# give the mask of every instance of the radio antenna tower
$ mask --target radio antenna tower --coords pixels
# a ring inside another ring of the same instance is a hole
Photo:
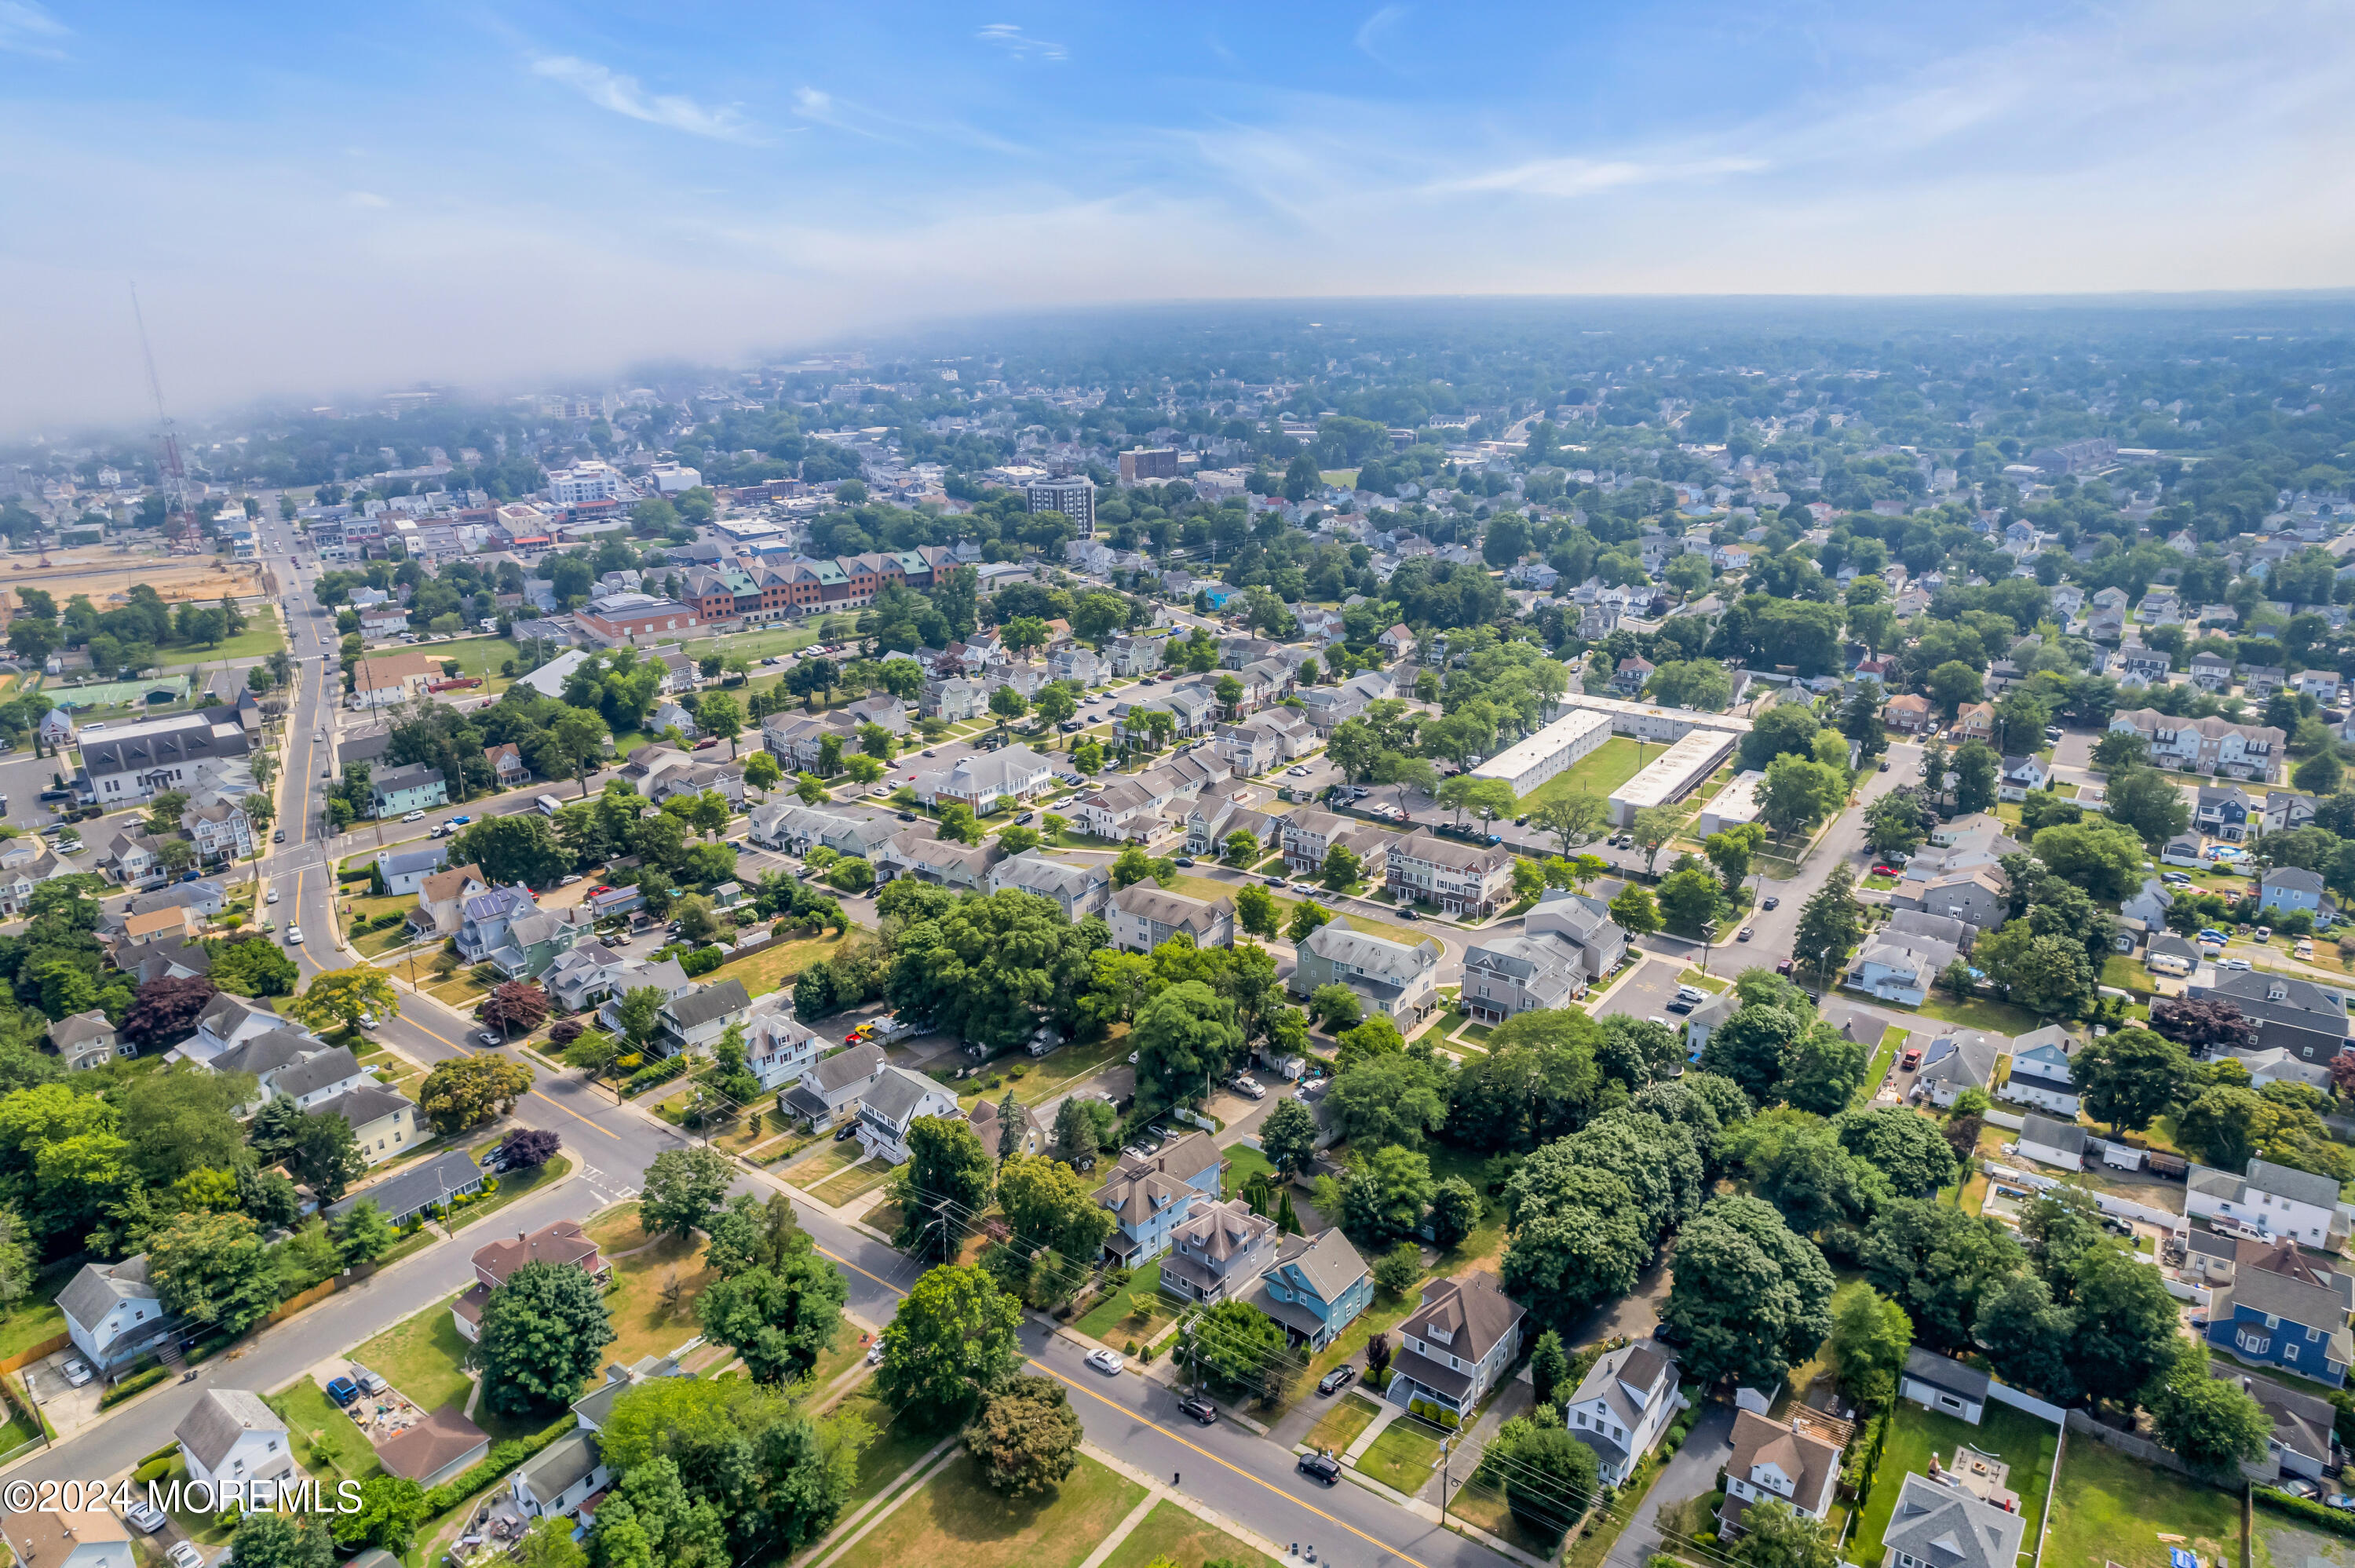
[[[174,423],[165,411],[163,394],[134,282],[130,290],[142,345],[144,365],[158,422],[162,476],[168,513],[185,514],[187,509],[187,482]]]

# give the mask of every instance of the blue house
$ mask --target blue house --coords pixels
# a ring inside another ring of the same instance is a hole
[[[2324,884],[2318,874],[2294,866],[2284,866],[2266,871],[2261,882],[2260,908],[2286,911],[2299,909],[2314,912],[2320,910]]]
[[[1201,1205],[1220,1199],[1222,1160],[1208,1135],[1192,1131],[1143,1159],[1124,1155],[1109,1181],[1096,1191],[1096,1202],[1114,1213],[1116,1225],[1105,1246],[1111,1256],[1125,1266],[1136,1267],[1169,1250],[1174,1231]]]
[[[1250,1303],[1285,1329],[1288,1341],[1320,1351],[1341,1334],[1370,1301],[1374,1288],[1368,1267],[1357,1251],[1337,1228],[1330,1228],[1313,1237],[1286,1236],[1274,1265],[1263,1274],[1258,1289],[1247,1298]]]
[[[2230,1283],[2211,1289],[2208,1340],[2240,1360],[2289,1372],[2331,1387],[2343,1386],[2355,1349],[2349,1329],[2350,1307],[2355,1307],[2355,1277],[2337,1273],[2300,1252],[2294,1243],[2284,1241],[2264,1247],[2243,1242]]]
[[[447,793],[442,771],[418,763],[389,768],[373,776],[370,781],[375,815],[382,819],[447,804]]]

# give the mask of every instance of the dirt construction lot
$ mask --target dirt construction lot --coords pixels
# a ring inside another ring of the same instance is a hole
[[[167,602],[191,599],[216,602],[225,592],[245,598],[261,592],[260,567],[251,562],[229,562],[216,556],[117,556],[112,552],[85,551],[69,554],[52,553],[48,568],[37,566],[33,558],[12,557],[0,564],[0,586],[35,588],[53,595],[60,609],[74,594],[86,594],[101,611],[121,601],[134,584],[147,583]]]

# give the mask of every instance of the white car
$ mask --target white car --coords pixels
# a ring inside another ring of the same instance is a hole
[[[172,1543],[165,1554],[172,1568],[202,1568],[206,1561],[201,1551],[192,1542],[185,1539]]]
[[[281,897],[280,889],[272,886],[267,892],[264,900],[266,904],[274,904],[280,901]]]
[[[1085,1360],[1087,1365],[1092,1369],[1109,1375],[1117,1375],[1124,1370],[1124,1359],[1121,1354],[1107,1349],[1100,1349],[1089,1353]]]
[[[143,1499],[133,1499],[123,1508],[123,1516],[126,1522],[144,1533],[150,1533],[161,1528],[167,1520],[167,1515]]]
[[[1243,1077],[1236,1080],[1233,1086],[1236,1092],[1254,1101],[1266,1097],[1267,1090],[1253,1079],[1249,1077]]]
[[[301,945],[304,940],[299,925],[290,925],[287,930],[286,940],[288,945]]]
[[[579,874],[569,874],[560,880],[559,885],[569,886],[583,880],[582,876]]]
[[[60,1370],[71,1387],[82,1387],[91,1382],[94,1374],[86,1362],[77,1357],[62,1364]]]
[[[1296,765],[1285,769],[1286,774],[1292,776],[1306,776],[1310,770],[1307,767]]]
[[[412,822],[424,820],[426,814],[424,810],[419,810],[406,813],[400,820],[404,822]]]
[[[2216,965],[2219,969],[2246,971],[2253,968],[2251,961],[2245,959],[2234,958],[2217,959]]]

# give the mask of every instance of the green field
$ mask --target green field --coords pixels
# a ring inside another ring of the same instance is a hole
[[[1241,1568],[1275,1568],[1271,1559],[1245,1542],[1204,1521],[1172,1500],[1166,1499],[1157,1504],[1105,1560],[1103,1568],[1145,1568],[1157,1559],[1167,1558],[1187,1568],[1212,1562],[1222,1562]]]
[[[2009,1406],[1989,1402],[1978,1426],[1901,1401],[1896,1406],[1872,1488],[1865,1500],[1849,1560],[1860,1563],[1879,1563],[1883,1557],[1882,1536],[1890,1522],[1906,1473],[1925,1473],[1933,1452],[1945,1463],[1951,1462],[1958,1446],[1969,1445],[2005,1462],[2010,1467],[2006,1484],[2019,1496],[2027,1528],[2024,1540],[2032,1545],[2041,1531],[2059,1428]],[[2094,1440],[2069,1445],[2072,1462],[2085,1449],[2117,1456]],[[2158,1478],[2161,1472],[2118,1457],[2134,1470],[2140,1485]],[[2102,1560],[2097,1553],[2053,1555],[2055,1563],[2089,1563]],[[2167,1562],[2163,1549],[2156,1562]],[[2063,1497],[2070,1495],[2064,1477]]]
[[[1582,791],[1606,799],[1649,761],[1656,760],[1666,748],[1659,746],[1646,746],[1629,736],[1614,736],[1588,756],[1520,800],[1524,810]]]
[[[500,673],[502,664],[507,661],[523,662],[520,649],[513,640],[495,637],[480,637],[421,644],[418,649],[436,658],[457,662],[465,675],[485,679],[488,689],[504,689],[510,680]]]
[[[266,604],[246,611],[247,630],[213,646],[180,645],[159,651],[159,658],[169,660],[176,665],[190,663],[218,663],[227,661],[260,659],[286,647],[285,637],[274,608]]]
[[[1358,1470],[1410,1497],[1428,1481],[1440,1452],[1436,1429],[1418,1419],[1403,1416],[1391,1420],[1355,1464]]]
[[[1043,1493],[1003,1497],[982,1481],[975,1460],[963,1457],[934,1471],[916,1493],[837,1559],[843,1568],[897,1568],[902,1564],[957,1564],[959,1568],[1070,1568],[1086,1559],[1147,1493],[1145,1488],[1084,1456],[1069,1478]]]
[[[2060,1475],[2044,1560],[2055,1563],[2115,1563],[2120,1568],[2169,1568],[2170,1542],[2160,1539],[2162,1533],[2182,1537],[2181,1544],[2210,1563],[2239,1559],[2240,1505],[2237,1497],[2141,1462],[2092,1438],[2081,1437],[2068,1445]],[[2261,1526],[2268,1518],[2262,1510],[2256,1516]]]

